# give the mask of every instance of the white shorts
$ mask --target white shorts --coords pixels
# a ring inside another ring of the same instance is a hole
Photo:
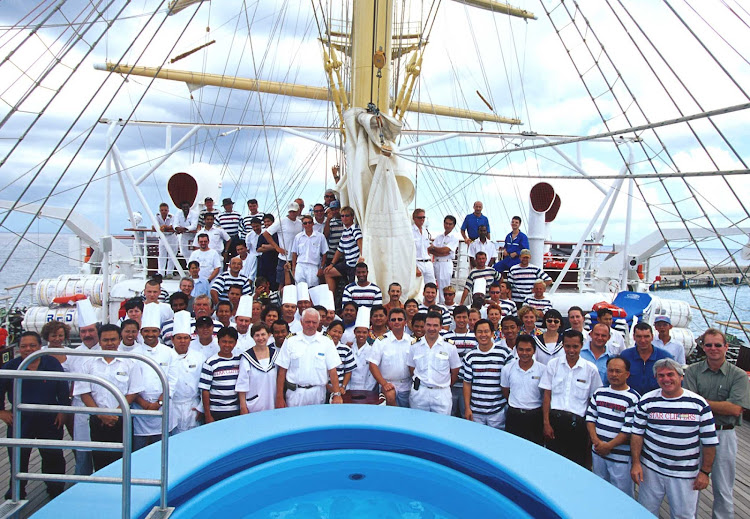
[[[317,386],[310,388],[298,388],[294,391],[286,390],[286,403],[287,407],[296,407],[300,406],[324,404],[325,402],[326,390],[325,386]]]
[[[413,409],[420,409],[425,411],[434,412],[441,414],[450,415],[452,408],[452,395],[450,387],[442,388],[436,388],[432,389],[423,385],[419,390],[412,389],[409,394],[409,407]]]
[[[305,282],[311,288],[320,284],[320,281],[317,274],[320,266],[307,263],[297,263],[294,276],[296,283]]]

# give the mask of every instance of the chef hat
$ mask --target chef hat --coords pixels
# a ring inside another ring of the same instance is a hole
[[[77,301],[78,328],[80,328],[92,325],[98,322],[94,309],[89,299],[82,299]]]
[[[157,328],[161,329],[161,316],[160,307],[159,303],[149,303],[144,305],[143,313],[141,320],[141,329],[146,328]]]
[[[253,296],[249,295],[244,295],[240,298],[237,310],[235,314],[236,316],[252,318]]]
[[[306,282],[300,282],[296,284],[297,294],[297,302],[302,301],[310,301],[310,295],[308,285]]]
[[[176,312],[174,315],[173,328],[173,335],[182,334],[191,335],[191,314],[184,310]]]
[[[475,294],[479,293],[484,294],[486,294],[487,282],[485,278],[480,278],[475,280],[474,280],[472,293]]]
[[[290,304],[297,305],[297,290],[296,286],[292,285],[287,285],[283,287],[282,298],[282,304]]]
[[[321,284],[314,287],[309,288],[309,292],[310,300],[313,305],[323,305],[326,295],[329,290],[327,284]]]
[[[323,300],[320,305],[324,306],[328,311],[335,311],[335,306],[334,295],[332,291],[328,289]]]
[[[355,329],[361,327],[369,329],[370,325],[370,307],[363,306],[358,309],[358,311],[354,327]]]

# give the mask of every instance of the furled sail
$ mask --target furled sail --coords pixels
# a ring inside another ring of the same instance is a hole
[[[361,108],[351,108],[345,112],[346,149],[347,169],[337,186],[342,204],[351,206],[361,227],[363,235],[363,253],[370,269],[370,280],[385,290],[389,282],[401,283],[404,297],[412,297],[420,291],[421,279],[416,277],[416,256],[407,206],[414,200],[414,182],[407,172],[402,168],[396,154],[382,154],[384,146],[395,151],[395,142],[401,131],[401,123],[389,116],[380,113],[380,125],[375,115]]]

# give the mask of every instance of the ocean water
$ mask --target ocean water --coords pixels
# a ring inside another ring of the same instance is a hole
[[[7,289],[11,287],[29,282],[33,283],[46,278],[55,278],[60,275],[77,273],[79,268],[71,264],[69,257],[69,234],[61,235],[51,243],[49,252],[45,255],[45,251],[54,235],[49,234],[39,234],[27,235],[27,239],[19,242],[19,238],[15,235],[7,233],[0,233],[0,267],[7,261],[0,271],[0,296],[10,296],[9,300],[2,302],[0,306],[25,307],[32,304],[34,285],[29,285],[22,288]]]
[[[54,278],[63,274],[73,274],[79,271],[69,259],[69,235],[62,235],[52,243],[48,254],[44,256],[45,249],[50,242],[52,235],[44,234],[29,235],[26,240],[19,243],[17,236],[6,233],[0,233],[0,266],[10,257],[9,261],[0,272],[0,296],[11,296],[8,305],[16,301],[14,306],[19,307],[30,306],[33,301],[33,285],[22,289],[7,290],[8,287],[25,283],[31,271],[36,269],[31,277],[31,283],[46,278]],[[709,325],[713,326],[715,320],[736,320],[750,322],[750,285],[706,288],[695,288],[691,291],[685,289],[677,290],[660,290],[655,293],[662,298],[681,300],[717,313],[706,315],[710,318],[707,324],[698,310],[694,310],[692,327],[694,332],[699,333]],[[698,251],[694,248],[684,248],[677,252],[677,261],[684,267],[698,266],[702,263]],[[652,258],[650,265],[652,276],[657,273],[659,267],[675,266],[676,262],[664,248]],[[715,249],[707,249],[702,252],[712,264],[726,266],[730,265],[726,251]],[[750,268],[750,262],[743,260],[736,254],[737,263],[744,269]],[[732,315],[732,307],[736,315]]]

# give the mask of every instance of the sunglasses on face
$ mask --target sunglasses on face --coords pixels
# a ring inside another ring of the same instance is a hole
[[[704,343],[703,346],[703,348],[721,348],[725,345],[721,343]]]
[[[559,324],[561,321],[558,319],[553,318],[549,318],[545,320],[547,321],[545,322],[550,323],[554,323]]]

